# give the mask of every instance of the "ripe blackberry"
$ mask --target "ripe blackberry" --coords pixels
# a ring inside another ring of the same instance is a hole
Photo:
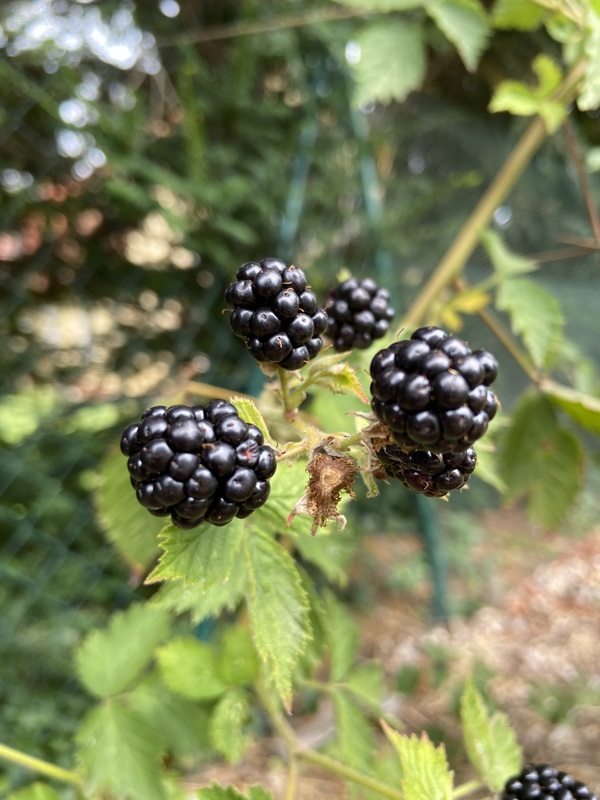
[[[131,481],[139,503],[155,516],[170,516],[175,526],[186,529],[208,522],[217,525],[225,525],[236,517],[244,518],[266,502],[270,491],[269,479],[275,472],[277,464],[274,451],[264,443],[264,437],[257,427],[244,421],[230,402],[214,399],[205,406],[153,406],[143,413],[141,421],[126,426],[121,438],[121,450],[128,459],[127,463]]]
[[[319,353],[323,345],[321,336],[327,328],[327,314],[319,307],[315,293],[308,286],[304,271],[294,265],[288,266],[280,259],[268,258],[260,262],[247,262],[238,269],[235,281],[228,286],[225,293],[225,300],[231,306],[230,325],[234,333],[244,340],[251,355],[259,362],[276,364],[288,370],[297,370]]]
[[[474,448],[469,448],[463,452],[440,454],[431,451],[417,450],[406,452],[397,445],[389,445],[376,452],[377,457],[382,464],[385,476],[395,478],[411,491],[431,497],[443,497],[451,491],[464,488],[477,464],[477,458]]]
[[[567,773],[547,764],[529,764],[517,775],[507,779],[499,800],[561,800],[597,800],[596,796],[587,785]]]
[[[335,351],[342,352],[353,348],[362,349],[368,348],[374,340],[381,338],[387,333],[390,321],[396,312],[389,306],[389,291],[380,287],[370,278],[362,279],[350,278],[337,285],[332,291],[326,307],[328,318],[327,334],[333,341]]]
[[[427,450],[439,453],[465,451],[485,433],[498,408],[496,396],[489,387],[497,373],[497,362],[489,352],[482,350],[471,351],[466,343],[437,327],[424,327],[415,331],[409,340],[399,341],[380,351],[372,358],[370,369],[371,378],[372,410],[379,420],[390,427],[394,441],[404,450]]]

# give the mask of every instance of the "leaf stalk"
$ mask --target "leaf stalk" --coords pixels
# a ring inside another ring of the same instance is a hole
[[[0,758],[17,765],[44,775],[49,778],[68,783],[79,787],[83,787],[84,783],[83,779],[80,775],[73,771],[68,770],[46,761],[29,755],[0,743]]]

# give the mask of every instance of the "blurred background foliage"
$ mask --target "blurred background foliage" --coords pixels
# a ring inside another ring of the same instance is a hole
[[[223,321],[223,291],[241,262],[276,255],[298,262],[323,300],[340,269],[375,277],[390,289],[397,311],[405,310],[512,147],[525,122],[486,112],[492,89],[501,77],[529,78],[532,52],[555,54],[556,44],[542,32],[496,32],[476,72],[467,72],[455,50],[428,27],[428,59],[424,87],[401,104],[354,106],[348,67],[354,34],[365,14],[311,0],[155,0],[137,4],[122,1],[28,0],[3,4],[0,13],[0,369],[3,377],[0,401],[0,594],[3,612],[0,627],[0,740],[58,762],[68,760],[70,732],[87,701],[71,677],[71,650],[86,629],[142,593],[138,575],[119,560],[101,530],[94,504],[99,464],[123,423],[152,400],[163,401],[192,378],[236,390],[257,391],[261,377]],[[593,164],[600,138],[596,112],[571,114],[571,139],[561,133],[546,143],[495,218],[495,225],[515,251],[537,257],[543,266],[537,280],[562,299],[568,334],[591,363],[600,359],[600,344],[593,324],[598,308],[598,252],[577,173],[579,161]],[[497,390],[507,410],[529,382],[478,319],[469,317],[460,333],[497,353],[502,364]],[[375,509],[359,500],[354,529],[382,530],[393,513],[396,528],[411,529],[413,511],[405,498],[388,492]],[[452,500],[459,515],[497,502],[489,487],[474,479],[472,492]],[[470,261],[467,276],[476,281],[490,269],[482,248]]]

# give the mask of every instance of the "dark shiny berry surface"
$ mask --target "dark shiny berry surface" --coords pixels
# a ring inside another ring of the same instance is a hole
[[[453,491],[462,489],[467,485],[469,478],[476,466],[477,458],[475,451],[471,448],[465,452],[440,454],[427,450],[414,450],[408,453],[399,445],[387,445],[375,453],[382,465],[384,475],[388,478],[394,478],[411,491],[431,497],[443,497]]]
[[[287,370],[298,370],[318,355],[323,346],[322,335],[328,327],[328,316],[319,306],[316,296],[308,285],[306,275],[302,269],[294,265],[289,266],[279,259],[267,258],[260,262],[248,262],[238,269],[235,281],[228,286],[225,293],[225,300],[231,308],[230,325],[233,333],[243,339],[250,354],[258,363],[275,364]]]
[[[270,493],[269,479],[275,472],[277,465],[274,451],[264,443],[264,436],[258,428],[239,417],[236,407],[226,400],[212,400],[207,405],[156,407],[146,410],[139,422],[128,425],[121,436],[121,449],[126,458],[130,480],[138,502],[154,516],[169,517],[174,525],[187,530],[205,522],[219,526],[225,525],[237,517],[243,519],[263,505]],[[276,269],[278,277],[284,272]]]
[[[391,429],[391,437],[407,451],[425,448],[438,453],[463,452],[486,433],[488,424],[498,411],[498,401],[486,382],[494,377],[497,366],[494,358],[486,351],[471,351],[467,343],[434,326],[417,329],[409,339],[396,342],[375,354],[370,364],[372,409],[376,417]]]
[[[505,784],[499,800],[534,800],[538,798],[545,800],[597,800],[597,796],[593,792],[585,783],[576,779],[571,775],[552,766],[544,763],[526,765],[520,773],[509,778]]]
[[[340,352],[352,349],[365,349],[375,340],[384,336],[389,331],[389,324],[394,315],[394,311],[389,304],[389,291],[380,288],[371,278],[361,279],[349,278],[336,286],[330,293],[326,306],[327,318],[327,335],[333,342],[335,349]]]

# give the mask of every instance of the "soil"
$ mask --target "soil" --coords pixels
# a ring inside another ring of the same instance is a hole
[[[455,616],[447,623],[433,624],[429,615],[428,581],[416,581],[412,586],[399,586],[392,581],[394,565],[418,563],[421,548],[417,537],[379,534],[364,541],[367,549],[354,583],[379,587],[357,616],[362,632],[362,657],[377,659],[383,667],[391,689],[385,704],[402,722],[404,732],[427,730],[433,738],[443,736],[457,783],[475,777],[461,750],[456,703],[466,675],[474,671],[478,685],[495,707],[508,715],[527,761],[546,762],[571,772],[598,793],[600,789],[600,526],[575,536],[534,530],[519,511],[484,512],[475,524],[480,533],[458,560],[468,564],[467,572],[455,569],[449,591],[455,608],[477,608],[470,616]],[[284,800],[287,778],[285,760],[279,741],[273,737],[255,744],[235,768],[216,763],[190,782],[190,788],[209,785],[212,780],[244,789],[256,782],[271,790],[275,800]],[[295,800],[349,799],[345,784],[312,767],[301,773]],[[332,712],[324,703],[311,718],[291,719],[299,738],[313,742],[332,734]],[[412,686],[406,686],[406,677],[412,677]]]

